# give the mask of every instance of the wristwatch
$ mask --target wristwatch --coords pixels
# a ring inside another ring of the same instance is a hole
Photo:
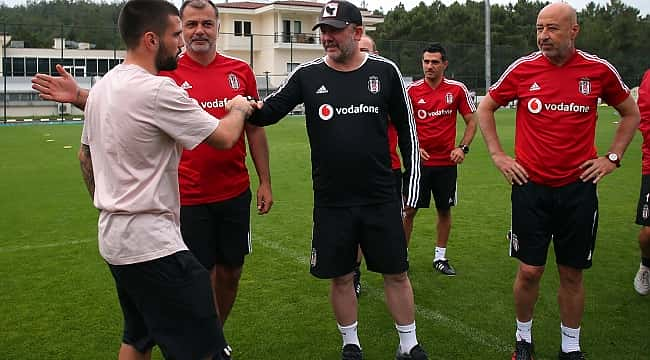
[[[606,155],[607,159],[618,167],[620,167],[621,166],[620,159],[619,155],[613,152],[608,152]]]
[[[468,145],[464,144],[459,144],[458,147],[459,148],[463,151],[464,154],[468,154],[470,150],[470,147]]]

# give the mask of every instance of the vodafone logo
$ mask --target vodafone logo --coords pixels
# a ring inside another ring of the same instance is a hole
[[[542,111],[543,107],[541,100],[537,98],[532,98],[528,103],[528,109],[531,113],[536,114],[540,113]]]
[[[535,114],[539,114],[542,110],[556,112],[581,113],[589,113],[592,109],[590,106],[577,104],[573,102],[569,103],[562,102],[558,103],[543,103],[539,98],[533,98],[528,101],[527,107],[530,113]]]
[[[334,114],[334,110],[332,106],[328,104],[324,104],[319,107],[318,114],[321,119],[326,121],[331,119],[332,118]]]
[[[454,110],[446,109],[439,109],[432,111],[428,112],[424,109],[420,109],[417,111],[417,115],[419,119],[425,119],[428,117],[434,117],[445,116],[454,114]]]

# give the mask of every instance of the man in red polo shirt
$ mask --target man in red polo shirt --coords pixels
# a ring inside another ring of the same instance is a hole
[[[539,284],[544,271],[549,243],[553,241],[560,282],[558,300],[560,311],[562,344],[558,359],[584,359],[579,343],[580,327],[584,306],[583,270],[591,267],[596,235],[598,216],[596,185],[603,177],[616,169],[639,124],[638,108],[615,68],[605,60],[576,49],[575,40],[580,30],[575,9],[565,3],[553,3],[543,8],[538,14],[536,26],[539,51],[516,60],[491,88],[479,107],[479,122],[492,160],[512,186],[512,227],[510,233],[510,255],[519,259],[519,266],[513,287],[517,326],[515,350],[511,359],[532,359],[534,351],[531,332],[534,307],[539,293]],[[607,152],[599,155],[594,144],[599,98],[616,108],[621,118],[614,140]],[[515,143],[515,159],[505,153],[497,136],[494,111],[513,100],[517,100]]]
[[[639,87],[638,98],[638,106],[640,111],[641,117],[640,125],[639,129],[643,135],[642,156],[642,175],[641,188],[637,211],[636,223],[642,226],[638,236],[641,253],[641,263],[638,271],[635,277],[634,284],[635,290],[641,295],[648,295],[650,292],[650,69],[644,75],[643,79]]]
[[[444,73],[448,65],[446,50],[437,42],[424,49],[422,56],[422,64],[424,78],[411,84],[408,91],[414,114],[420,147],[421,164],[420,195],[416,208],[405,208],[404,227],[408,246],[413,228],[413,221],[419,208],[428,208],[433,194],[437,213],[437,239],[434,255],[433,265],[434,269],[449,277],[457,274],[446,257],[446,250],[451,228],[451,207],[456,205],[456,191],[457,165],[462,163],[476,132],[475,105],[473,98],[463,83],[445,78]],[[457,112],[460,112],[466,124],[464,134],[458,145],[456,145],[456,134]]]
[[[179,180],[181,199],[181,229],[184,241],[200,262],[210,271],[216,305],[221,322],[225,322],[235,301],[245,256],[251,249],[250,224],[250,181],[246,166],[246,142],[243,133],[236,146],[228,150],[216,150],[202,143],[193,150],[184,150],[179,167]],[[206,111],[218,119],[225,113],[224,103],[238,94],[258,98],[256,80],[249,65],[241,60],[219,54],[216,50],[219,24],[217,8],[209,0],[192,0],[184,2],[180,9],[186,52],[179,57],[177,70],[159,73],[173,79]],[[259,213],[266,214],[272,205],[268,145],[264,129],[247,123],[245,131],[251,153],[260,181],[257,193],[257,208]]]

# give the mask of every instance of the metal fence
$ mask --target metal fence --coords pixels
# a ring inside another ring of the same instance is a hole
[[[56,75],[55,64],[61,64],[83,84],[90,85],[109,70],[123,60],[124,52],[116,28],[85,28],[62,26],[49,26],[50,36],[46,39],[38,38],[40,43],[52,44],[48,47],[33,48],[29,41],[16,38],[15,34],[25,33],[26,24],[0,24],[0,42],[3,46],[0,75],[0,121],[6,121],[10,117],[24,117],[42,115],[48,112],[62,119],[63,111],[76,112],[66,107],[40,100],[31,88],[30,80],[37,72]],[[298,64],[323,55],[319,33],[298,33],[250,34],[241,29],[234,33],[220,33],[217,49],[224,54],[240,58],[249,63],[257,77],[258,87],[261,97],[274,90]],[[484,44],[443,44],[447,51],[449,66],[446,72],[446,77],[463,82],[471,90],[480,95],[485,93]],[[377,47],[381,55],[395,62],[406,79],[416,80],[422,77],[421,56],[423,47],[437,40],[434,35],[427,41],[409,41],[375,38]],[[496,45],[491,48],[492,80],[496,81],[503,71],[517,58],[535,49],[522,50],[511,46]],[[640,80],[641,74],[627,74],[624,69],[620,69],[624,80],[634,87]],[[73,39],[78,41],[57,41],[56,37]],[[102,41],[93,45],[94,38]],[[12,41],[8,42],[7,36],[12,36]],[[79,36],[87,37],[83,39],[75,39]]]

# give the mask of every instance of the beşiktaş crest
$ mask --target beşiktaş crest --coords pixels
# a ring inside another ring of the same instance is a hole
[[[228,81],[230,86],[233,90],[237,90],[240,88],[240,84],[238,79],[236,75],[234,73],[230,73],[228,76]]]
[[[454,95],[450,92],[448,92],[445,97],[447,105],[448,104],[452,104],[454,99],[453,96]]]
[[[376,76],[370,76],[368,82],[368,89],[370,93],[375,94],[379,93],[380,89],[380,81],[378,77]]]
[[[584,95],[589,95],[591,92],[591,86],[590,79],[588,78],[581,78],[579,82],[579,92]]]

